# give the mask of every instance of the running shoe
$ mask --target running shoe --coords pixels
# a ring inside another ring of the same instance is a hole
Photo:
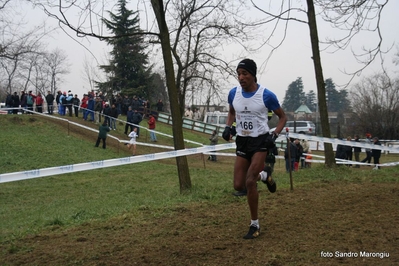
[[[251,225],[248,232],[243,238],[246,239],[253,239],[259,236],[260,234],[260,228],[255,225]]]
[[[265,166],[263,171],[267,173],[267,180],[265,181],[262,180],[262,182],[266,184],[268,188],[268,190],[272,193],[276,192],[276,184],[274,180],[271,175],[272,171],[270,166]]]

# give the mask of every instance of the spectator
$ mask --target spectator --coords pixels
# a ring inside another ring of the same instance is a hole
[[[268,110],[268,121],[270,121],[272,119],[273,115],[273,111],[272,110]]]
[[[137,128],[137,138],[139,138],[140,134],[140,130],[139,125],[143,118],[141,114],[139,113],[137,109],[135,109],[133,113],[132,118],[133,128]]]
[[[87,119],[86,110],[87,112],[88,102],[88,95],[86,94],[84,94],[82,99],[81,102],[80,107],[82,110],[83,115],[83,119],[85,120]]]
[[[43,111],[43,103],[44,101],[40,92],[39,92],[35,99],[36,108],[37,112],[42,113]]]
[[[372,149],[371,151],[373,159],[373,163],[375,164],[375,167],[372,169],[376,170],[380,169],[379,163],[380,164],[381,150],[379,149]],[[373,140],[374,145],[378,145],[381,146],[381,144],[378,138],[376,137],[374,137]]]
[[[111,111],[111,107],[110,107],[108,102],[106,102],[103,110],[104,118],[104,123],[105,123],[110,126],[110,119]]]
[[[298,149],[295,143],[291,140],[289,143],[288,147],[285,149],[284,156],[286,164],[286,172],[294,171],[295,169],[295,161],[298,153]]]
[[[129,135],[127,136],[131,138],[128,144],[127,145],[128,149],[131,150],[129,149],[133,148],[132,156],[135,156],[136,150],[136,139],[138,135],[137,134],[137,128],[134,128],[129,134]]]
[[[69,89],[68,94],[66,98],[66,107],[68,111],[69,116],[72,117],[72,111],[73,99],[73,95]]]
[[[116,130],[116,120],[118,117],[119,113],[118,109],[117,109],[115,104],[114,103],[111,107],[110,116],[110,125],[111,129]]]
[[[89,92],[88,97],[87,104],[87,108],[85,114],[84,120],[88,120],[87,119],[90,114],[91,118],[90,121],[93,122],[94,120],[94,106],[95,104],[93,92]]]
[[[157,111],[159,112],[163,112],[163,103],[161,99],[159,99],[157,103]]]
[[[100,142],[102,139],[103,145],[103,149],[106,149],[106,142],[107,134],[110,130],[107,124],[105,123],[103,123],[103,124],[99,126],[99,132],[98,137],[96,142],[95,147],[99,147]]]
[[[295,141],[294,142],[297,148],[297,152],[294,164],[295,171],[297,171],[299,168],[299,162],[303,154],[303,148],[301,144],[300,143],[299,139],[295,139]]]
[[[75,117],[78,117],[80,104],[80,99],[79,99],[77,94],[75,94],[73,99],[72,100],[73,107],[74,109]]]
[[[129,106],[128,109],[126,116],[127,114],[127,122],[126,122],[124,134],[128,135],[128,130],[130,126],[130,130],[129,132],[133,131],[133,124],[132,126],[133,113],[134,113],[131,106]]]
[[[30,110],[30,112],[27,113],[29,114],[34,114],[31,111],[33,111],[33,107],[36,97],[32,92],[33,91],[29,91],[27,96],[26,97],[26,105],[29,112]]]
[[[311,168],[311,164],[312,156],[311,151],[309,148],[307,155],[306,154],[305,168]]]
[[[12,114],[13,112],[13,110],[11,109],[13,106],[13,95],[7,92],[6,101],[6,108],[11,108],[9,109],[8,109],[7,114]]]
[[[213,130],[211,135],[209,139],[210,141],[210,145],[217,145],[218,143],[218,135],[216,130]],[[208,158],[208,160],[217,162],[217,158],[216,155],[210,155]]]
[[[272,174],[274,170],[274,166],[276,161],[276,157],[278,154],[278,149],[276,145],[275,147],[268,149],[268,152],[265,160],[265,164],[271,168],[271,169]]]
[[[122,114],[125,115],[126,115],[129,109],[130,104],[131,106],[131,101],[128,96],[129,95],[125,95],[123,101],[122,110]]]
[[[368,162],[366,163],[370,164],[372,156],[372,153],[370,148],[366,148],[366,158],[361,161],[363,163]],[[371,137],[372,137],[370,133],[367,133],[366,136],[366,142],[367,144],[371,144]]]
[[[66,106],[67,102],[66,98],[67,96],[66,92],[63,92],[63,95],[62,93],[59,99],[60,105],[59,111],[59,115],[64,116],[66,113]]]
[[[348,160],[352,161],[352,154],[353,156],[352,148],[353,150],[352,146],[348,145],[346,145],[345,148],[346,156],[346,160]],[[352,139],[351,136],[349,136],[345,139],[349,142],[353,140]],[[347,165],[351,167],[353,165],[349,164]]]
[[[200,120],[201,118],[201,114],[198,109],[195,109],[194,113],[193,114],[193,119],[196,120]]]
[[[48,93],[45,98],[46,100],[47,106],[47,110],[48,114],[52,114],[51,115],[53,114],[54,105],[53,107],[54,101],[55,99],[53,93],[52,95],[51,91],[48,91]]]
[[[156,134],[155,134],[156,122],[155,118],[150,113],[149,118],[147,122],[150,130],[150,137],[151,141],[156,142],[157,142]]]
[[[345,145],[341,144],[338,144],[336,150],[335,158],[337,159],[346,160],[347,156],[346,149],[345,150]]]
[[[139,110],[142,105],[138,99],[137,96],[134,96],[131,102],[132,110]]]
[[[359,156],[361,151],[361,147],[353,147],[354,154],[355,160],[355,161],[360,162],[360,158]],[[355,135],[354,140],[356,142],[360,142],[359,135]],[[359,168],[361,166],[358,164],[356,164],[355,168]]]
[[[303,154],[306,154],[309,150],[309,144],[307,140],[303,139],[302,139],[300,143],[303,149],[303,153],[301,157],[301,169],[304,168],[305,168],[305,158],[307,156]]]
[[[101,115],[100,115],[102,111],[103,107],[103,100],[99,94],[97,93],[96,92],[96,96],[94,100],[95,102],[94,108],[95,114],[95,122],[97,123],[101,123]]]
[[[123,99],[121,95],[118,93],[116,97],[116,100],[115,105],[118,112],[118,114],[119,116],[122,112]]]
[[[185,119],[186,118],[193,119],[193,112],[192,112],[190,107],[189,106],[184,114]]]
[[[151,105],[149,100],[147,100],[143,102],[144,110],[143,114],[145,115],[143,116],[146,116],[150,114],[151,114]]]
[[[14,108],[12,112],[14,114],[18,114],[18,108],[20,104],[20,99],[17,93],[18,92],[14,92],[14,94],[12,96],[13,106]]]
[[[25,92],[26,91],[21,91],[20,102],[21,110],[21,112],[23,115],[27,107],[27,96]]]
[[[60,99],[62,95],[62,92],[60,91],[58,91],[56,97],[56,101],[58,113],[60,116],[61,112],[61,107],[62,105]]]

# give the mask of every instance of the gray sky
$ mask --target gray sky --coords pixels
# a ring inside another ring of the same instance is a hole
[[[275,51],[271,59],[265,64],[267,58],[271,50],[269,46],[263,47],[259,53],[246,55],[246,57],[252,58],[258,63],[258,82],[275,92],[282,104],[287,86],[301,76],[303,80],[306,93],[313,89],[316,93],[316,82],[314,76],[313,63],[311,59],[311,51],[309,35],[309,30],[306,24],[290,23],[286,39],[281,47]],[[51,38],[45,41],[49,43],[49,49],[58,48],[64,50],[68,56],[71,67],[71,73],[65,77],[65,82],[62,86],[62,90],[70,90],[80,96],[90,88],[82,75],[84,58],[88,58],[89,62],[94,62],[92,56],[81,46],[83,45],[92,52],[100,63],[104,63],[108,49],[105,43],[93,38],[87,39],[80,39],[74,36],[76,40],[68,37],[64,32],[60,31]],[[352,56],[350,49],[357,51],[363,46],[370,47],[377,39],[369,34],[360,34],[353,42],[347,51],[339,51],[335,53],[323,52],[321,56],[323,65],[324,79],[331,78],[337,85],[346,84],[350,78],[341,71],[355,71],[361,67]],[[390,52],[384,56],[387,70],[394,74],[399,68],[392,63],[393,56],[397,50],[399,38],[399,31],[395,25],[399,25],[399,1],[391,0],[386,8],[381,22],[383,29],[382,33],[384,38],[383,49],[394,46]],[[26,18],[33,23],[38,23],[46,18],[41,10],[32,10],[27,5]],[[319,23],[319,36],[321,40],[328,36],[333,36],[339,34],[324,23]],[[371,75],[381,70],[379,59],[374,64],[370,66],[360,76],[356,77],[352,83],[364,76]],[[232,79],[227,81],[225,85],[226,97],[229,89],[238,83]],[[282,30],[275,34],[272,40],[272,45],[277,44],[281,38]],[[226,56],[238,54],[237,48],[231,47],[226,51]],[[48,25],[57,25],[53,19],[46,19]],[[231,58],[238,63],[241,58]],[[260,38],[268,30],[259,33]],[[151,15],[152,10],[146,10]],[[148,22],[142,19],[142,24]],[[161,68],[161,64],[156,65]]]

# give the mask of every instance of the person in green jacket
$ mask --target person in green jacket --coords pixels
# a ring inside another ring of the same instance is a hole
[[[103,145],[103,149],[106,149],[106,142],[107,134],[110,130],[110,129],[107,124],[107,123],[104,122],[99,128],[99,132],[95,147],[99,147],[100,142],[102,139]]]

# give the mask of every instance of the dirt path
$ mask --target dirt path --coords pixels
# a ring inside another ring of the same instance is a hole
[[[150,210],[143,210],[138,214],[129,214],[101,224],[86,224],[73,229],[65,230],[58,229],[54,231],[28,237],[18,242],[1,246],[9,251],[8,255],[0,260],[0,265],[190,265],[399,265],[399,183],[380,184],[370,183],[357,184],[333,182],[315,184],[310,187],[298,188],[293,192],[287,190],[279,191],[272,195],[261,189],[260,219],[262,230],[261,236],[254,240],[245,240],[241,238],[247,231],[248,219],[248,210],[245,198],[234,198],[230,195],[226,195],[226,203],[217,205],[204,204],[186,205],[165,211],[164,217],[155,217]]]

